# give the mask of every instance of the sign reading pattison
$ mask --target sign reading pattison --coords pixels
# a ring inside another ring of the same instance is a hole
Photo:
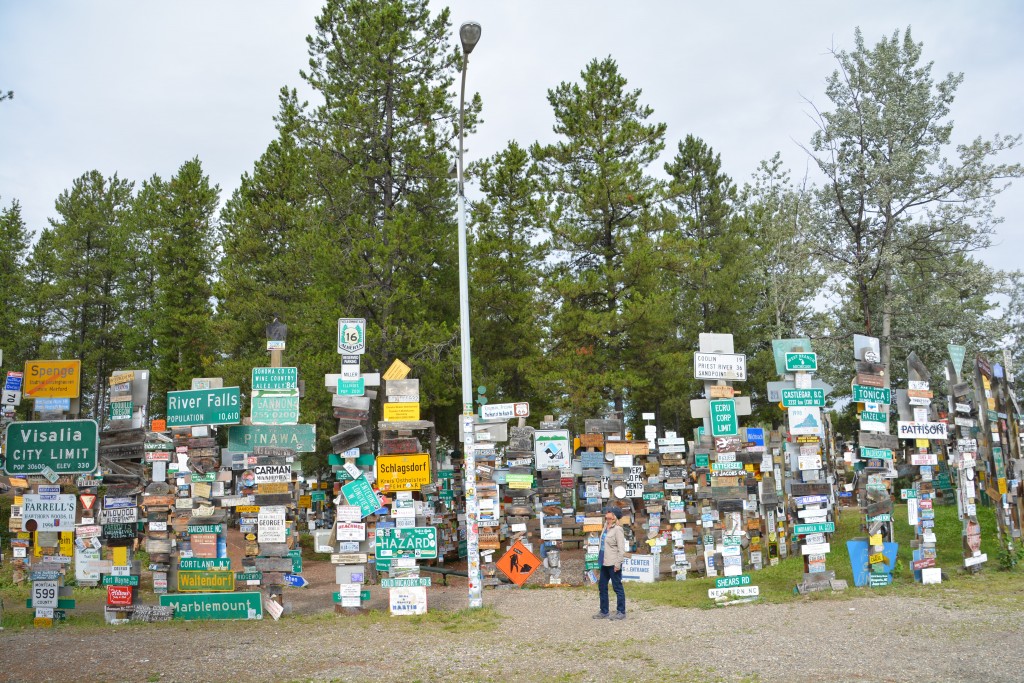
[[[8,425],[6,432],[6,457],[4,469],[9,475],[39,475],[48,468],[59,474],[88,474],[97,470],[98,428],[95,420],[67,420],[63,421],[15,422]]]
[[[899,421],[897,424],[898,431],[897,436],[902,439],[916,439],[947,440],[947,424],[938,422],[909,422]]]
[[[200,425],[219,425],[238,424],[241,419],[241,403],[239,386],[198,390],[173,391],[168,393],[166,423],[168,427]]]

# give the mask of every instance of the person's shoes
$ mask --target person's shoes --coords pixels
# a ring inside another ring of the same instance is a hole
[[[593,615],[592,619],[605,619],[609,618],[609,614],[600,612],[598,613]]]
[[[616,612],[618,613],[613,614],[608,618],[611,620],[623,620],[627,617],[625,613]]]

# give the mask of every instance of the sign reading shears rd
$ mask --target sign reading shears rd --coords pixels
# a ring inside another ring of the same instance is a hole
[[[719,379],[741,381],[746,381],[746,354],[735,354],[703,353],[699,352],[694,354],[694,378],[715,380]]]

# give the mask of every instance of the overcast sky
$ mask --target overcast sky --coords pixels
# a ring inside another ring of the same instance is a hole
[[[804,174],[808,158],[798,144],[807,142],[814,128],[807,99],[825,108],[824,81],[835,67],[830,48],[852,48],[854,27],[861,26],[869,44],[909,24],[935,66],[936,81],[952,70],[966,74],[952,113],[957,141],[1024,131],[1024,52],[1020,48],[1024,4],[1011,0],[976,2],[922,1],[800,2],[632,2],[596,0],[432,1],[433,8],[452,8],[453,36],[462,21],[479,20],[484,31],[469,68],[469,88],[483,95],[485,121],[466,149],[470,160],[495,153],[513,138],[525,144],[552,139],[547,90],[563,80],[577,80],[584,65],[593,58],[613,55],[631,86],[643,89],[642,101],[654,108],[654,119],[668,123],[667,158],[688,133],[701,137],[721,155],[724,168],[741,186],[761,162],[778,150],[796,178]],[[185,160],[198,156],[225,199],[271,140],[279,87],[302,85],[298,73],[307,61],[305,40],[322,3],[308,0],[180,0],[158,3],[121,0],[0,2],[0,91],[15,90],[15,100],[0,103],[0,202],[20,201],[30,229],[38,232],[54,214],[54,200],[80,174],[93,169],[139,182],[155,173],[169,178]],[[1020,268],[1024,244],[1024,182],[1019,182],[999,198],[996,212],[1006,219],[984,260],[998,268]],[[1017,151],[1004,160],[1024,162],[1024,153]]]

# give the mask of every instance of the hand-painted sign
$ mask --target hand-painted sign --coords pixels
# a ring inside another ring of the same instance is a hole
[[[6,458],[4,468],[7,473],[13,475],[38,475],[48,468],[59,474],[87,474],[97,470],[98,448],[98,428],[95,420],[67,420],[61,421],[15,422],[9,424],[6,431]]]
[[[239,387],[226,387],[196,390],[172,391],[167,393],[167,409],[166,422],[168,427],[202,425],[231,425],[241,422],[241,400]]]

